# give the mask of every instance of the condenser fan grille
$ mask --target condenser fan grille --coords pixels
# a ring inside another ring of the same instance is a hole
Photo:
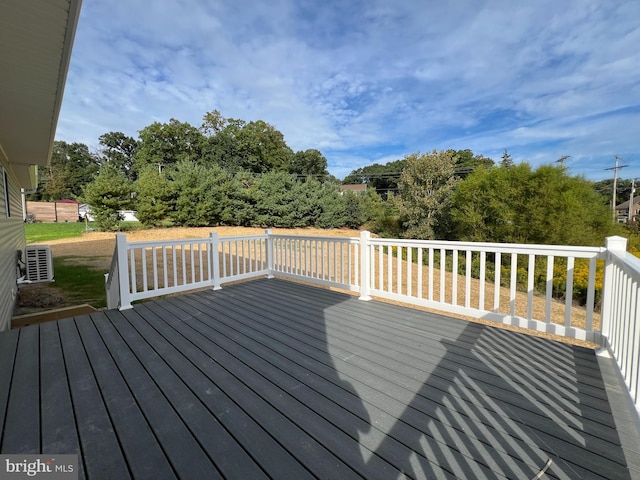
[[[53,268],[50,246],[30,246],[26,248],[26,274],[28,282],[48,282],[53,281]]]

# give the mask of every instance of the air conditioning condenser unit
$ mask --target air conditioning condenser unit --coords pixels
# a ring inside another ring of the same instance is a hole
[[[46,245],[38,245],[34,246],[26,246],[26,280],[31,283],[44,282],[52,282],[54,279],[54,275],[51,251],[50,247]]]

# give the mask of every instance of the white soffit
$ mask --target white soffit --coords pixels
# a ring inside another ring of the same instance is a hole
[[[6,155],[10,166],[23,171],[31,165],[45,165],[50,158],[69,62],[81,4],[81,0],[0,0],[0,144]]]

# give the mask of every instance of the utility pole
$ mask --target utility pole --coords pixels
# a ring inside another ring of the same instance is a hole
[[[632,184],[629,202],[628,218],[628,222],[629,226],[631,226],[633,222],[633,214],[635,185],[635,179],[636,178],[632,179]]]
[[[618,170],[622,168],[629,166],[627,165],[619,165],[619,161],[622,160],[617,154],[615,160],[615,167],[608,168],[604,170],[614,170],[613,194],[612,195],[612,204],[613,216],[614,222],[617,221],[616,210],[616,200],[617,180]]]
[[[557,161],[556,159],[556,163],[560,163],[560,165],[563,169],[564,167],[564,163],[569,157],[570,159],[570,155],[562,155]]]

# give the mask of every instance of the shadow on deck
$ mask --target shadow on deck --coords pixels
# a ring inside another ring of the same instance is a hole
[[[345,294],[271,278],[139,304],[133,310],[101,312],[0,333],[0,417],[2,453],[79,453],[82,478],[381,478],[532,478],[551,460],[546,478],[581,479],[585,478],[640,479],[639,437],[633,410],[625,411],[624,388],[616,389],[607,361],[591,350],[379,302],[364,302]]]

